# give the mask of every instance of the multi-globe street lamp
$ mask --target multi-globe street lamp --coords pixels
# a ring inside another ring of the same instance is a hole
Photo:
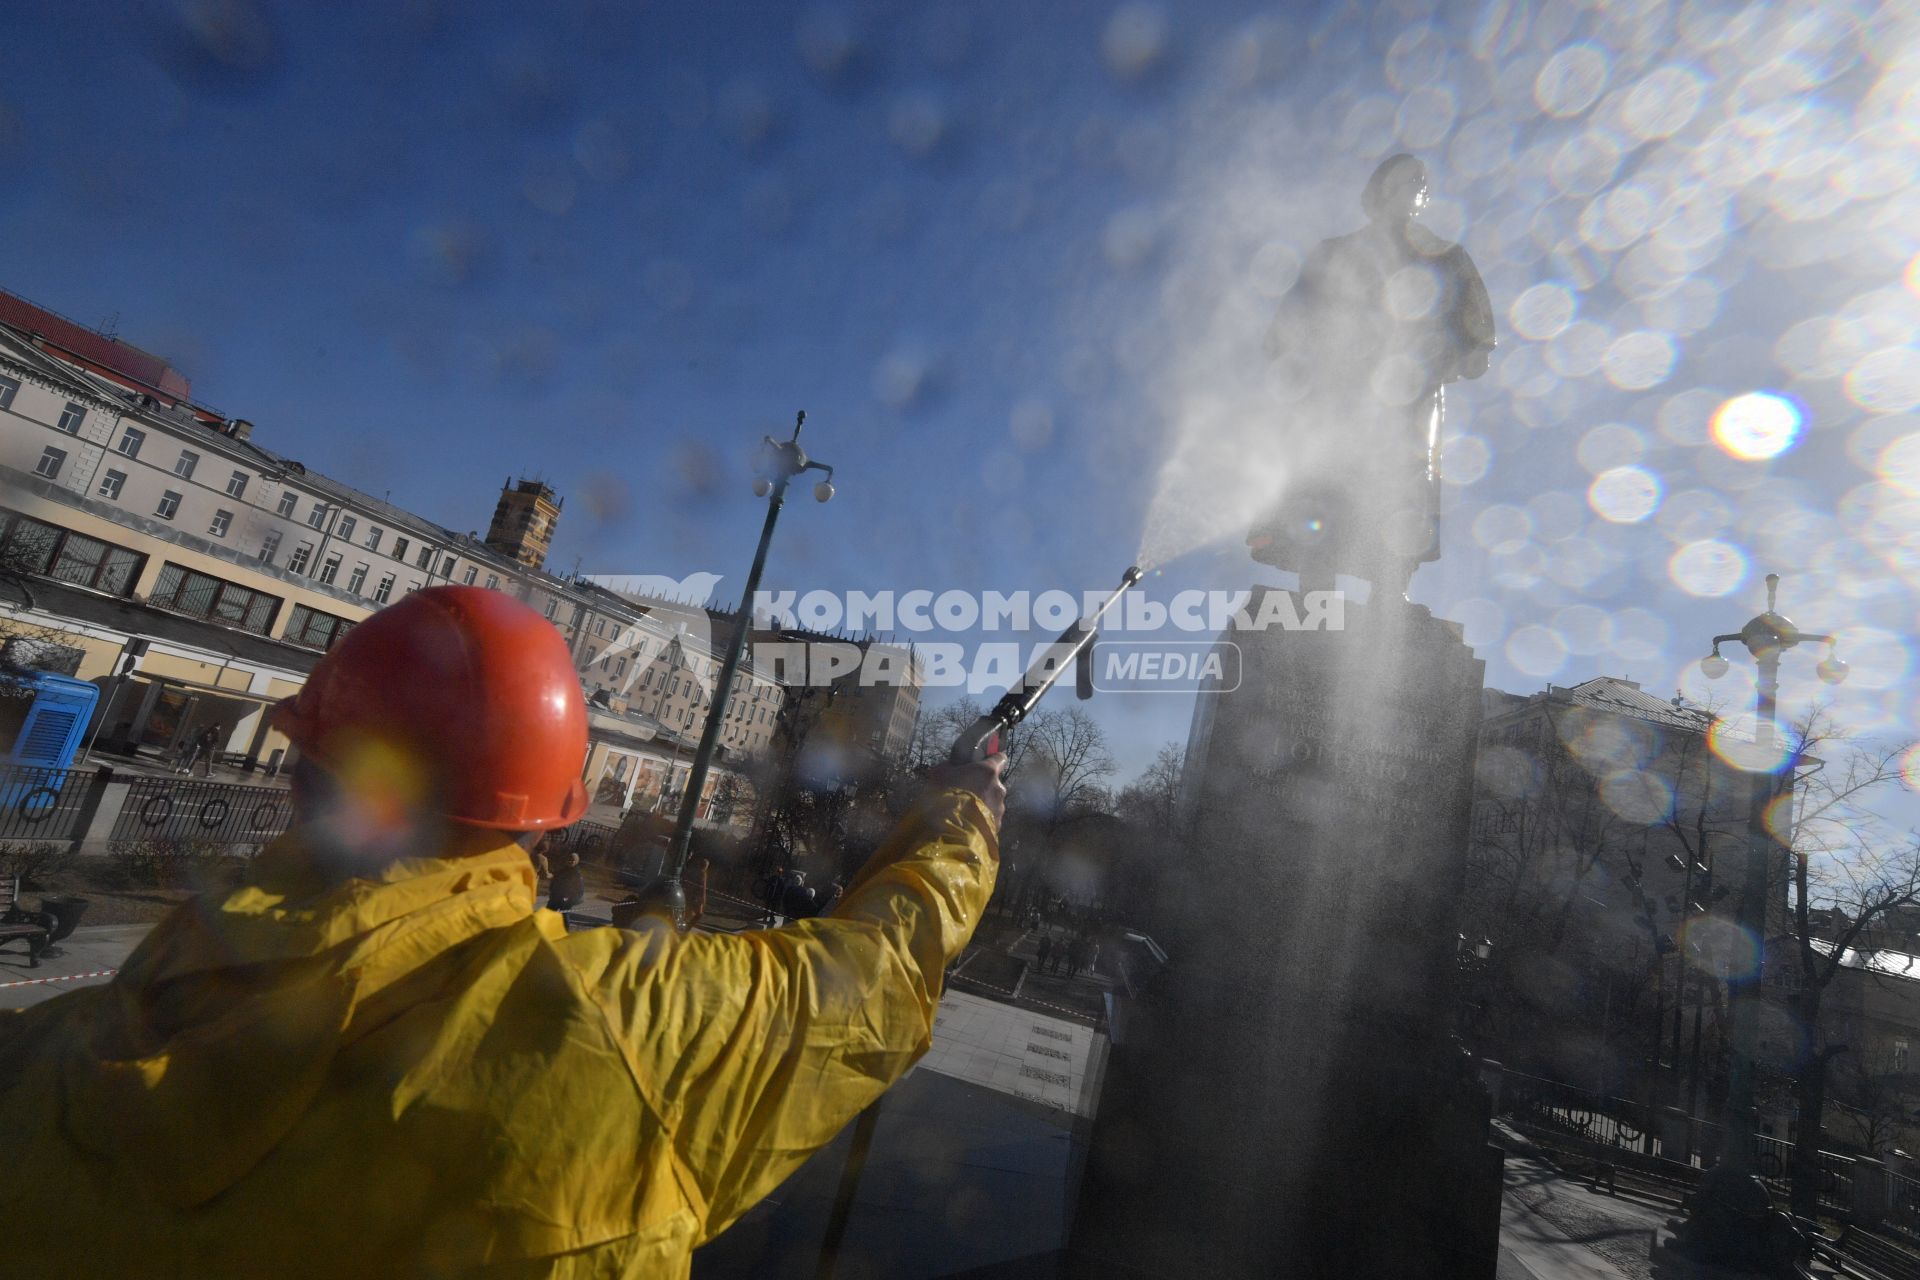
[[[753,608],[775,527],[790,481],[809,470],[825,473],[812,492],[817,502],[824,503],[834,497],[833,467],[809,458],[798,442],[806,415],[799,411],[791,438],[782,442],[768,435],[756,453],[755,496],[768,498],[768,508],[755,556],[742,594],[707,713],[704,729],[690,768],[666,860],[666,874],[656,898],[669,911],[677,929],[686,928],[686,898],[682,878],[689,854],[694,822],[732,694],[733,683],[752,626]]]
[[[1724,1255],[1745,1255],[1755,1247],[1751,1236],[1741,1240],[1728,1208],[1752,1203],[1755,1163],[1754,1081],[1761,981],[1765,966],[1768,872],[1777,844],[1768,813],[1790,783],[1794,760],[1774,761],[1780,655],[1802,643],[1824,643],[1828,650],[1816,669],[1821,680],[1836,685],[1847,677],[1848,665],[1837,656],[1834,635],[1804,632],[1775,610],[1779,575],[1767,575],[1767,611],[1747,621],[1740,632],[1713,637],[1711,651],[1699,664],[1704,676],[1717,680],[1729,671],[1729,661],[1719,653],[1722,645],[1737,642],[1745,646],[1757,665],[1753,759],[1748,762],[1749,801],[1742,891],[1736,921],[1755,949],[1751,969],[1727,977],[1730,1010],[1729,1079],[1722,1153],[1697,1203],[1693,1221],[1708,1250]]]

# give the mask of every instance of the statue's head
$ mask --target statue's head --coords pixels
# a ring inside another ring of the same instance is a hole
[[[1425,165],[1412,155],[1401,153],[1388,158],[1377,167],[1363,190],[1360,203],[1369,220],[1376,223],[1408,220],[1418,215],[1426,206],[1428,199],[1428,175]]]

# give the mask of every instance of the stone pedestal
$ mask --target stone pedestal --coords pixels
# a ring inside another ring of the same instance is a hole
[[[1130,1011],[1128,1036],[1112,1050],[1073,1228],[1067,1272],[1084,1276],[1492,1277],[1497,1255],[1501,1155],[1487,1143],[1489,1108],[1475,1065],[1452,1038],[1457,906],[1464,870],[1483,669],[1452,626],[1401,600],[1345,608],[1344,630],[1230,630],[1221,640],[1240,647],[1241,686],[1199,698],[1183,787],[1193,842],[1166,852],[1171,865],[1149,929],[1171,962]]]
[[[1862,1226],[1877,1226],[1886,1216],[1889,1205],[1889,1189],[1886,1165],[1882,1160],[1869,1156],[1855,1157],[1853,1162],[1851,1184],[1852,1192],[1851,1221]]]

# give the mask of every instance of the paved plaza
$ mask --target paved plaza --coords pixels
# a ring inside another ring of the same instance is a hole
[[[80,987],[104,983],[151,928],[149,924],[81,927],[58,945],[59,955],[43,955],[38,966],[30,968],[23,944],[15,943],[0,952],[0,1009],[24,1007]]]

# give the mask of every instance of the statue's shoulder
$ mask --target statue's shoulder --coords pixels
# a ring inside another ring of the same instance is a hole
[[[1445,239],[1415,221],[1409,224],[1407,230],[1407,241],[1410,247],[1422,256],[1430,258],[1466,257],[1465,251],[1459,244]]]

